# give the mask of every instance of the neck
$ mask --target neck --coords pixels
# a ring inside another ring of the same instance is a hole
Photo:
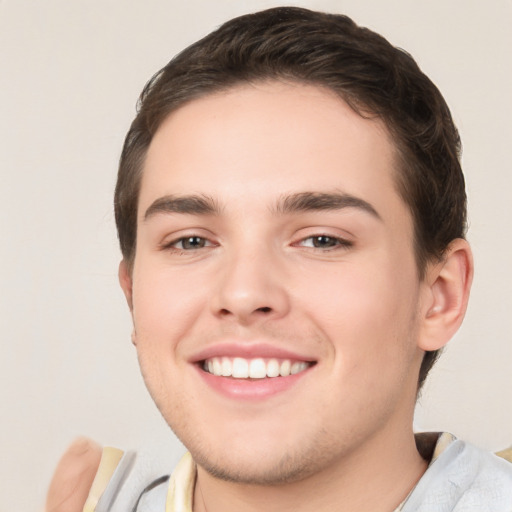
[[[334,510],[341,512],[357,510],[361,512],[393,512],[406,497],[426,470],[427,464],[417,451],[412,430],[406,432],[394,430],[392,438],[379,436],[366,442],[363,446],[327,467],[303,480],[276,486],[262,486],[223,481],[211,476],[199,466],[194,501],[194,512],[254,512],[264,510],[270,512],[330,512]]]

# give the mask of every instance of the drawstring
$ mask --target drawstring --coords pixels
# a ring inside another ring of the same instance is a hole
[[[169,480],[170,476],[168,475],[164,475],[151,483],[147,486],[145,488],[141,494],[139,496],[134,506],[131,511],[132,512],[137,512],[137,509],[140,501],[143,495],[150,491],[159,485]]]

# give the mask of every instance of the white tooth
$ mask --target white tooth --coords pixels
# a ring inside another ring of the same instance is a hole
[[[221,376],[222,374],[222,366],[220,361],[219,358],[213,358],[212,362],[213,370],[213,374],[217,376]]]
[[[234,358],[232,368],[232,376],[235,378],[249,378],[249,365],[248,361],[242,358]]]
[[[226,377],[230,377],[232,374],[232,366],[231,361],[228,357],[223,357],[221,361],[221,371],[222,376]]]
[[[213,362],[210,358],[207,363],[207,371],[212,374],[214,373],[213,370]]]
[[[298,373],[306,369],[307,367],[307,363],[303,362],[294,362],[291,367],[290,373],[293,375]]]
[[[285,377],[290,375],[291,366],[291,362],[288,360],[283,360],[280,366],[280,375],[283,377]]]
[[[266,377],[266,366],[264,360],[260,358],[256,359],[251,359],[249,367],[249,377],[257,379]]]
[[[280,372],[280,367],[279,363],[276,359],[273,359],[269,360],[266,366],[266,375],[269,377],[278,377]]]

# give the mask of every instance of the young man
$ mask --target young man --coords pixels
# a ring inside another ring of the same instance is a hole
[[[347,18],[294,8],[278,8],[235,19],[181,53],[153,78],[142,93],[139,111],[127,136],[120,163],[115,202],[116,217],[123,258],[118,275],[134,320],[133,337],[145,382],[164,418],[189,451],[170,479],[141,481],[133,509],[206,512],[283,511],[509,511],[512,506],[512,469],[508,463],[447,435],[413,435],[412,418],[417,394],[438,353],[458,329],[466,309],[472,275],[471,250],[464,239],[466,218],[464,182],[459,162],[459,137],[442,96],[409,55]],[[83,445],[88,461],[77,464],[75,510],[83,508],[102,450]],[[85,510],[93,510],[112,472],[105,454]],[[68,454],[50,492],[48,510],[53,508],[66,464],[79,460]],[[96,510],[119,507],[126,485],[115,500],[99,502]],[[122,459],[108,491],[125,467]]]

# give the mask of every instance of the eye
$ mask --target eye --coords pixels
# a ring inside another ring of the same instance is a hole
[[[203,237],[192,235],[194,236],[183,237],[173,241],[165,246],[167,248],[188,251],[201,249],[213,245],[210,241]]]
[[[325,249],[327,250],[337,248],[337,247],[342,248],[351,247],[352,243],[346,240],[340,238],[322,234],[308,237],[300,241],[298,245],[305,247],[309,247],[317,249]]]

